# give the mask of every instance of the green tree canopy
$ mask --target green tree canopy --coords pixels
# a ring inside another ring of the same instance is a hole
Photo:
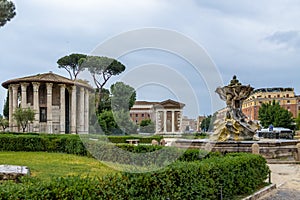
[[[285,109],[280,106],[278,102],[273,101],[272,103],[263,103],[260,108],[259,111],[259,115],[258,117],[262,126],[265,128],[269,127],[271,124],[275,127],[293,128],[293,124],[292,124],[294,121],[292,113]]]
[[[25,132],[27,125],[28,127],[29,122],[33,122],[33,121],[35,118],[35,114],[33,110],[29,108],[24,109],[22,108],[16,108],[15,113],[14,111],[13,116],[16,121],[19,127],[20,125],[23,130],[23,132]]]
[[[3,116],[7,119],[9,119],[9,94],[7,90],[6,102],[5,100],[3,111]]]
[[[112,107],[112,110],[116,111],[119,110],[130,110],[131,108],[134,104],[136,100],[136,93],[135,89],[128,85],[122,82],[116,82],[115,84],[111,85],[111,88],[110,88],[112,95],[111,103]]]
[[[102,95],[102,91],[105,85],[110,78],[121,73],[125,70],[125,66],[123,64],[116,60],[112,58],[96,56],[88,56],[82,64],[82,67],[88,69],[92,76],[95,84],[98,90],[98,99],[94,99],[96,100],[96,108],[98,108],[99,104],[99,102],[101,102]]]
[[[111,96],[109,91],[103,88],[102,93],[102,97],[99,106],[99,114],[98,121],[103,131],[107,134],[121,134],[125,133],[128,134],[132,134],[137,132],[137,127],[130,118],[130,108],[134,105],[136,98],[136,93],[135,89],[130,86],[125,84],[122,82],[117,82],[111,86],[110,91],[111,89]]]
[[[151,119],[145,119],[141,121],[140,126],[140,132],[143,133],[155,133],[155,125],[152,121]]]
[[[15,6],[13,2],[6,0],[0,0],[0,27],[4,26],[7,22],[11,20],[16,14],[15,10]]]
[[[137,132],[137,128],[138,128],[136,124],[131,120],[129,111],[125,110],[119,110],[117,111],[113,111],[114,118],[120,130],[122,130],[123,133],[128,134],[136,134]]]
[[[57,61],[58,67],[61,68],[65,69],[69,74],[71,79],[73,80],[77,78],[78,74],[82,71],[83,71],[82,64],[85,60],[87,56],[88,55],[80,54],[70,54],[72,55],[68,55],[61,58]]]
[[[111,110],[105,110],[99,114],[98,119],[99,124],[103,132],[108,135],[118,133],[119,131],[119,129],[117,123],[115,121],[113,114]]]
[[[296,124],[296,129],[299,130],[300,130],[300,112],[295,120]]]
[[[99,103],[98,109],[98,113],[100,113],[106,110],[118,110],[122,109],[126,110],[130,110],[131,108],[134,104],[136,100],[136,93],[135,89],[128,85],[122,82],[118,82],[110,86],[110,92],[108,89],[104,88],[102,90],[102,97]]]
[[[110,91],[108,89],[104,88],[102,90],[102,97],[99,103],[98,109],[98,113],[102,113],[103,111],[107,111],[111,110],[111,98]]]
[[[3,132],[9,125],[9,121],[1,115],[0,116],[0,125],[3,129]]]
[[[213,115],[209,115],[202,120],[200,127],[200,129],[206,132],[211,131],[213,131],[213,124],[216,119],[217,115],[217,112],[216,111]]]
[[[98,115],[98,121],[101,128],[104,133],[108,135],[117,134],[133,134],[137,133],[137,127],[131,120],[128,112],[124,112],[123,110],[117,111],[119,112],[114,112],[110,110],[108,111],[104,110],[106,111],[104,111]]]
[[[116,60],[112,58],[96,56],[88,56],[84,62],[83,67],[88,69],[92,76],[94,80],[95,84],[101,93],[102,89],[107,82],[112,76],[117,75],[121,73],[125,70],[125,66],[123,64]]]
[[[205,132],[209,131],[210,126],[212,118],[212,115],[209,115],[203,119],[200,126],[200,129],[204,131]]]

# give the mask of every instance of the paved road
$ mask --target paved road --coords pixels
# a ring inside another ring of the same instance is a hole
[[[292,164],[269,164],[269,166],[272,172],[271,176],[273,184],[274,182],[277,186],[277,190],[276,190],[269,194],[259,199],[262,200],[300,200],[300,165]]]

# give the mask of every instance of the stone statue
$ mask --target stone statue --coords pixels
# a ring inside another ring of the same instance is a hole
[[[218,87],[216,90],[222,100],[226,101],[227,108],[226,109],[226,114],[224,119],[219,119],[215,121],[214,126],[215,127],[213,136],[216,140],[220,141],[233,140],[252,140],[255,132],[259,128],[251,121],[247,121],[247,117],[243,114],[242,109],[242,105],[244,100],[248,98],[253,90],[253,88],[249,85],[242,85],[239,81],[235,75],[228,86],[222,87]]]

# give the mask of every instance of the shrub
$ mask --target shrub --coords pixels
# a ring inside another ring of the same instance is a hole
[[[147,145],[141,145],[137,146],[126,144],[115,144],[104,142],[103,140],[95,141],[88,138],[80,138],[76,135],[14,135],[4,134],[0,136],[0,151],[43,151],[68,153],[85,156],[91,156],[85,148],[93,152],[93,156],[100,160],[105,161],[122,164],[130,164],[133,166],[149,167],[149,171],[155,167],[164,167],[161,171],[142,173],[127,173],[113,174],[99,179],[73,177],[56,179],[50,182],[41,183],[32,178],[28,179],[23,179],[24,183],[18,185],[8,182],[3,184],[0,188],[1,198],[6,199],[82,199],[164,199],[168,198],[173,199],[219,199],[221,189],[223,194],[223,199],[230,199],[236,195],[248,194],[254,191],[257,187],[262,185],[269,172],[265,159],[257,155],[242,153],[237,153],[222,155],[219,153],[200,151],[196,149],[180,149],[173,147],[167,147]]]
[[[145,119],[141,121],[140,126],[140,132],[143,133],[155,133],[155,124],[150,120],[152,119]]]
[[[49,182],[44,182],[31,178],[25,178],[21,184],[16,184],[8,182],[2,184],[0,188],[1,197],[4,199],[169,199],[220,199],[221,187],[222,189],[223,199],[231,199],[237,195],[249,194],[262,185],[268,174],[269,170],[264,159],[258,155],[239,153],[241,154],[230,154],[223,156],[213,157],[202,161],[190,162],[175,162],[159,171],[144,173],[129,173],[125,172],[121,173],[113,174],[100,178],[82,178],[78,177],[56,178]]]

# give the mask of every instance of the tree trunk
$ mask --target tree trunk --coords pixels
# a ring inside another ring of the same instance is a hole
[[[99,114],[99,107],[102,97],[102,88],[97,88],[99,89],[98,94],[96,92],[95,97],[95,110],[96,114]]]

